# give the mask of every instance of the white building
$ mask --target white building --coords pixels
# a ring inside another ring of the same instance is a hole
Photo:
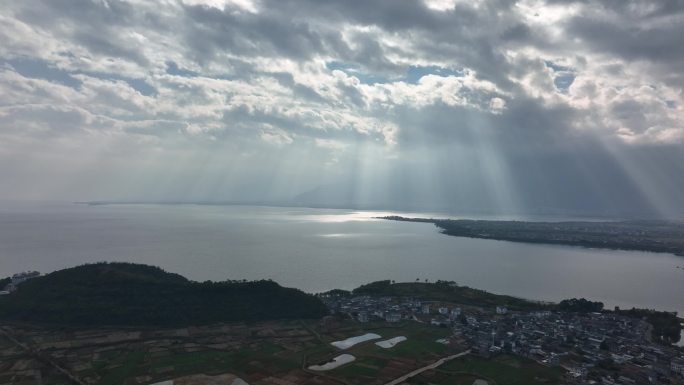
[[[36,271],[27,271],[29,272],[24,272],[16,274],[13,275],[11,279],[12,279],[12,284],[16,286],[30,279],[35,278],[40,276],[40,273]]]
[[[460,315],[461,313],[461,309],[458,307],[454,307],[456,308],[452,308],[450,312],[450,319],[453,320],[457,319]]]
[[[439,317],[440,318],[435,318],[431,319],[431,325],[436,326],[449,326],[449,321],[443,318]]]
[[[502,315],[507,314],[508,310],[507,307],[503,306],[497,306],[496,309],[496,313]]]
[[[671,360],[671,369],[673,373],[677,373],[683,376],[684,376],[684,359],[678,358]]]

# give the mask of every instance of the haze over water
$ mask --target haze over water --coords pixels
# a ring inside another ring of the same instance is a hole
[[[372,217],[396,213],[300,208],[176,205],[109,205],[93,206],[70,204],[13,204],[0,207],[0,277],[24,270],[37,270],[44,273],[85,263],[101,261],[127,261],[156,265],[194,280],[255,279],[270,278],[285,286],[296,287],[309,292],[318,292],[336,288],[350,289],[375,280],[388,279],[405,281],[442,279],[493,292],[538,300],[557,301],[565,298],[582,297],[603,301],[608,306],[637,307],[684,312],[684,268],[684,258],[672,255],[643,252],[587,249],[574,247],[538,245],[462,238],[443,235],[431,224],[377,220]],[[415,213],[406,216],[422,216]]]

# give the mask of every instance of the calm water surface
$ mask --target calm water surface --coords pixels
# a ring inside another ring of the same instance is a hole
[[[533,299],[555,301],[571,297],[584,297],[603,301],[607,306],[642,307],[684,312],[684,268],[684,258],[668,254],[588,249],[572,247],[536,245],[453,237],[440,234],[437,228],[430,224],[384,221],[372,217],[398,213],[386,213],[320,209],[233,206],[144,205],[5,204],[0,207],[0,277],[20,271],[34,269],[44,273],[88,262],[105,261],[128,261],[157,265],[195,280],[253,279],[270,278],[284,285],[315,292],[336,288],[350,289],[375,280],[388,279],[403,281],[443,279],[494,292]]]

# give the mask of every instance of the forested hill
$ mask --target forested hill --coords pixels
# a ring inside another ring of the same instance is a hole
[[[512,296],[494,294],[481,290],[457,285],[453,282],[443,281],[438,281],[434,283],[412,282],[402,282],[396,283],[387,280],[378,281],[363,285],[353,290],[353,294],[358,295],[392,296],[403,297],[413,297],[428,300],[452,302],[466,305],[490,307],[505,306],[517,310],[528,310],[549,308],[548,304],[530,301]]]
[[[22,283],[17,292],[0,297],[0,320],[68,325],[147,325],[152,326],[204,324],[218,322],[269,320],[276,319],[318,318],[328,313],[320,299],[295,289],[284,288],[272,281],[255,281],[195,282],[153,266],[125,263],[96,263],[63,270]]]

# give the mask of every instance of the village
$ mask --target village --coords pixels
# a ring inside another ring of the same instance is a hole
[[[498,306],[494,309],[467,307],[446,303],[407,298],[361,296],[332,296],[324,300],[332,312],[346,314],[362,323],[382,319],[389,323],[412,321],[452,330],[452,336],[443,341],[456,340],[465,341],[473,354],[487,359],[502,354],[512,354],[528,358],[546,366],[564,368],[566,384],[622,384],[684,384],[684,353],[676,348],[653,343],[650,339],[650,325],[643,320],[609,313],[568,313],[545,310],[525,312],[511,311],[504,306]]]
[[[386,385],[544,385],[630,385],[635,384],[684,385],[684,353],[680,348],[652,342],[652,325],[642,319],[609,312],[572,312],[541,309],[521,311],[502,306],[481,306],[398,296],[356,295],[341,290],[318,295],[330,313],[321,319],[218,324],[161,329],[149,327],[55,328],[13,324],[0,325],[0,385],[68,384],[89,385],[178,385],[208,383],[225,383],[235,385],[359,384]],[[15,275],[8,285],[7,292],[18,290],[21,283],[38,276],[35,271]]]

